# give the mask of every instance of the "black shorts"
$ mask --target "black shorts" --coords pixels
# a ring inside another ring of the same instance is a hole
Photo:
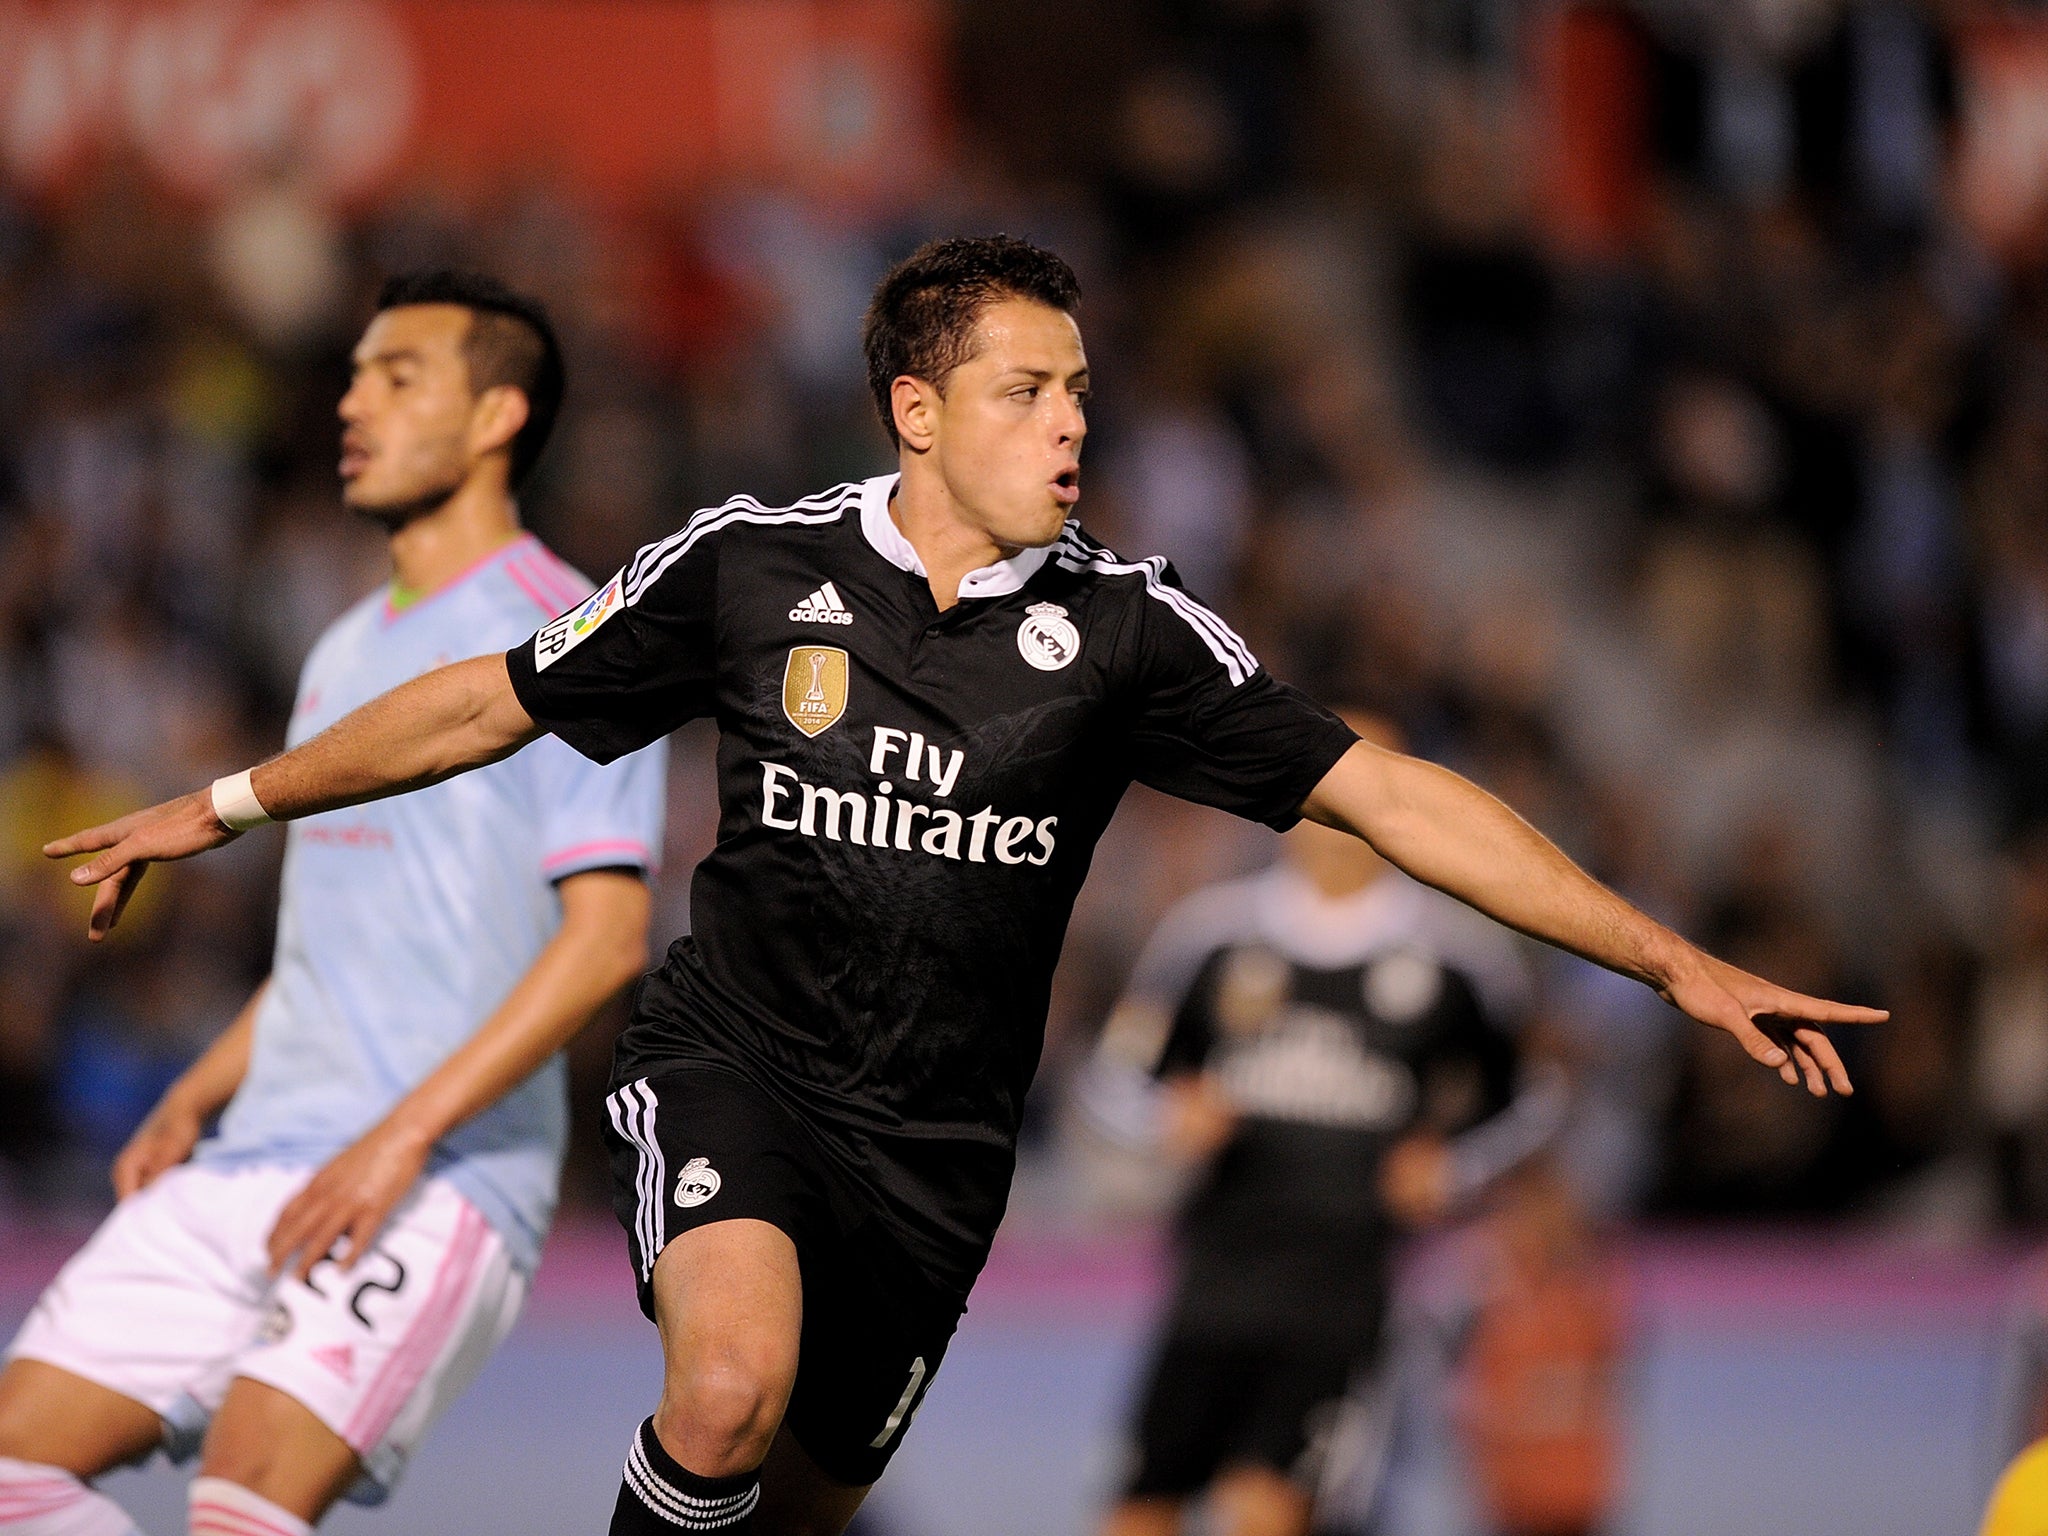
[[[1369,1347],[1369,1338],[1359,1335],[1283,1338],[1232,1337],[1182,1322],[1168,1328],[1153,1360],[1139,1415],[1136,1466],[1125,1490],[1128,1497],[1186,1498],[1200,1494],[1227,1465],[1256,1465],[1312,1483],[1311,1451],[1333,1419],[1357,1365]]]
[[[665,1244],[684,1231],[730,1219],[757,1219],[785,1231],[797,1248],[804,1291],[798,1374],[783,1423],[827,1476],[852,1487],[878,1480],[936,1373],[966,1302],[934,1286],[827,1166],[804,1128],[749,1080],[713,1069],[689,1068],[630,1081],[609,1094],[605,1135],[610,1149],[615,1213],[626,1230],[642,1311],[653,1319],[652,1267]]]

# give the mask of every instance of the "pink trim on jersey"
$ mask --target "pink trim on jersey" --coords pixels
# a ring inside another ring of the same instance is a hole
[[[589,856],[612,854],[632,854],[642,864],[652,867],[653,861],[645,844],[635,839],[604,839],[585,842],[544,856],[541,867],[544,873],[549,873],[561,866]]]
[[[298,1532],[290,1528],[231,1507],[201,1498],[193,1500],[190,1506],[189,1536],[299,1536]]]
[[[464,1201],[454,1235],[438,1270],[427,1302],[376,1377],[342,1435],[344,1440],[365,1456],[379,1444],[450,1338],[479,1265],[488,1228],[484,1218]]]
[[[546,617],[552,619],[572,605],[557,602],[540,589],[535,578],[520,565],[508,560],[505,567],[507,574]]]
[[[538,538],[528,531],[516,539],[482,556],[430,591],[422,594],[403,609],[394,608],[388,586],[384,597],[381,622],[387,625],[412,614],[468,580],[496,561],[521,553],[529,546],[538,546]]]
[[[523,569],[546,590],[555,595],[558,601],[557,612],[564,611],[582,601],[589,589],[569,568],[542,545],[537,544],[518,558]]]

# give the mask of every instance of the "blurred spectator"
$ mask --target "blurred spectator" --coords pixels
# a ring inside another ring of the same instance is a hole
[[[758,181],[607,204],[541,175],[466,193],[424,175],[359,205],[327,204],[280,158],[210,208],[171,195],[136,161],[108,158],[41,202],[0,202],[0,782],[12,850],[0,928],[0,1175],[23,1191],[109,1136],[157,1064],[202,1034],[264,937],[263,844],[212,887],[151,879],[158,931],[120,959],[86,964],[64,888],[32,897],[41,835],[78,820],[58,799],[179,789],[277,743],[300,656],[326,619],[380,578],[378,548],[336,504],[333,400],[359,312],[382,272],[439,261],[494,267],[555,302],[571,360],[569,409],[523,514],[570,556],[601,573],[700,503],[870,472],[885,456],[850,347],[871,274],[933,229],[997,225],[1054,242],[1083,266],[1097,399],[1085,512],[1128,554],[1167,553],[1283,677],[1396,715],[1423,751],[1469,769],[1652,911],[1820,986],[1884,986],[1901,1016],[1860,1044],[1865,1095],[1822,1108],[1741,1086],[1642,989],[1557,960],[1544,1013],[1581,1093],[1558,1163],[1601,1215],[1666,1207],[1928,1219],[1934,1206],[2035,1219],[2048,1197],[2033,1061],[2048,944],[2040,829],[2048,816],[2048,268],[1982,248],[1951,187],[1972,66],[1964,7],[1907,0],[1563,1],[1152,0],[1133,6],[968,0],[949,11],[959,127],[952,164],[871,209]],[[1033,1117],[1048,1124],[1144,932],[1177,895],[1256,860],[1257,837],[1135,794],[1078,909]],[[714,833],[696,751],[682,752],[663,910],[681,927],[690,854]],[[1013,88],[1025,76],[1060,80],[1062,109],[1048,117]],[[1025,1171],[1019,1201],[1065,1199],[1066,1184]],[[602,1070],[602,1041],[578,1053],[582,1104]]]

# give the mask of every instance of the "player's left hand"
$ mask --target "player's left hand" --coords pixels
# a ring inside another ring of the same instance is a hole
[[[424,1170],[433,1142],[398,1123],[385,1121],[328,1162],[281,1211],[267,1244],[273,1274],[293,1273],[303,1282],[318,1263],[331,1259],[346,1271],[367,1251],[393,1209],[416,1184]]]
[[[1696,1020],[1734,1035],[1751,1057],[1774,1070],[1790,1086],[1802,1083],[1815,1097],[1853,1093],[1853,1086],[1830,1039],[1816,1024],[1877,1024],[1890,1018],[1887,1010],[1844,1004],[1792,992],[1694,949],[1675,975],[1659,991],[1664,998]]]
[[[1441,1138],[1434,1135],[1420,1134],[1402,1140],[1391,1148],[1381,1168],[1380,1193],[1389,1213],[1403,1226],[1416,1229],[1432,1225],[1446,1217],[1452,1204],[1453,1172],[1451,1153]]]

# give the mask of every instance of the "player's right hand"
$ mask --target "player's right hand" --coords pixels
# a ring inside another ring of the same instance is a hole
[[[1202,1073],[1169,1080],[1164,1086],[1161,1126],[1161,1143],[1170,1156],[1181,1162],[1201,1163],[1216,1155],[1236,1132],[1239,1116],[1233,1103],[1212,1074]]]
[[[124,1199],[152,1183],[160,1174],[186,1161],[203,1134],[204,1118],[167,1101],[157,1104],[113,1161],[112,1180],[117,1199]]]
[[[56,859],[89,852],[98,855],[69,873],[74,885],[98,885],[89,919],[88,938],[99,942],[114,927],[151,861],[182,859],[224,844],[238,835],[224,827],[214,812],[210,790],[202,790],[45,844],[44,857]]]

